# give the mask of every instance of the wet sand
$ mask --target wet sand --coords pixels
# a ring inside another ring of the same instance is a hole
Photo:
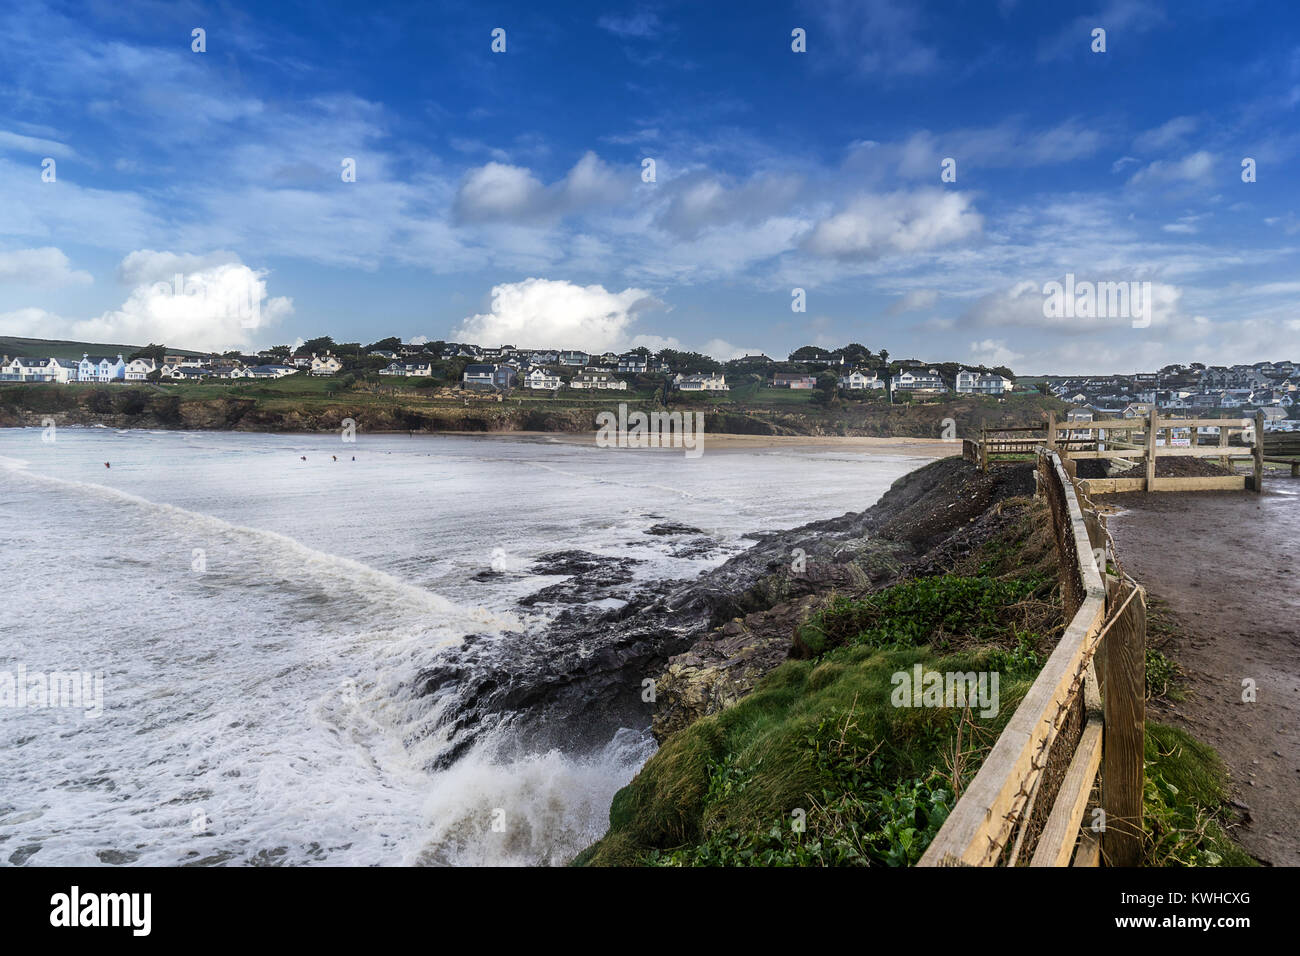
[[[1182,703],[1148,702],[1148,718],[1181,726],[1218,750],[1232,773],[1235,798],[1248,808],[1249,821],[1234,832],[1243,846],[1260,860],[1276,865],[1300,866],[1300,587],[1295,578],[1300,569],[1300,480],[1281,477],[1266,481],[1262,496],[1247,492],[1130,494],[1102,496],[1099,502],[1122,510],[1107,520],[1125,570],[1171,607],[1179,634],[1161,649],[1187,672],[1188,699]],[[1243,680],[1250,678],[1257,687],[1256,703],[1243,703]]]

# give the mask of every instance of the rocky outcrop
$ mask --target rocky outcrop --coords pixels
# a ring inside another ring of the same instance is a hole
[[[657,681],[652,731],[660,741],[698,719],[731,706],[751,691],[756,682],[797,652],[796,630],[830,593],[856,597],[914,575],[942,573],[992,535],[1004,529],[997,502],[1034,492],[1033,471],[1029,466],[1004,468],[985,474],[954,458],[934,463],[899,480],[876,506],[864,513],[818,524],[819,538],[810,542],[797,531],[771,535],[762,547],[794,547],[794,535],[801,553],[787,568],[776,567],[748,590],[740,603],[762,607],[708,631],[683,652],[671,657]]]
[[[561,747],[572,753],[602,746],[618,728],[651,725],[661,737],[734,702],[790,654],[792,633],[815,602],[830,592],[856,594],[895,583],[948,546],[955,556],[979,545],[971,530],[991,503],[1033,489],[1032,465],[1003,467],[986,476],[958,458],[933,462],[899,479],[873,508],[792,529],[762,534],[751,548],[696,578],[619,589],[601,578],[614,567],[583,552],[559,552],[546,565],[579,578],[588,573],[601,596],[621,596],[627,603],[613,611],[582,604],[570,605],[538,634],[508,635],[493,642],[472,638],[418,676],[419,691],[438,700],[439,732],[448,742],[435,765],[447,765],[494,728],[509,724],[511,745],[531,749]],[[512,642],[510,655],[498,653],[502,640]],[[654,682],[653,702],[645,691]]]

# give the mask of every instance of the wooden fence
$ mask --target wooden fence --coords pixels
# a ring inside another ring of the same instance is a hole
[[[1056,424],[1054,413],[1048,416],[1048,447],[1058,447],[1069,460],[1115,460],[1131,463],[1130,475],[1088,479],[1082,488],[1086,495],[1131,491],[1262,490],[1264,459],[1260,438],[1264,433],[1264,419],[1261,411],[1252,419],[1191,419],[1163,418],[1153,408],[1145,419],[1120,419]],[[1157,459],[1164,457],[1217,458],[1226,469],[1238,458],[1253,461],[1253,475],[1157,477]],[[1067,433],[1087,432],[1095,436],[1081,445],[1076,438],[1063,447],[1056,439],[1061,430]],[[1200,445],[1200,427],[1218,427],[1217,444]],[[1249,444],[1233,445],[1230,441],[1233,431],[1253,439]],[[1185,430],[1187,445],[1175,445],[1176,434]]]
[[[1262,490],[1264,462],[1290,465],[1292,475],[1300,475],[1300,457],[1282,457],[1291,454],[1291,445],[1276,444],[1277,452],[1269,455],[1257,436],[1265,435],[1262,412],[1250,419],[1184,419],[1160,417],[1154,408],[1146,418],[1058,422],[1053,412],[1042,425],[981,430],[980,441],[963,440],[963,456],[987,471],[990,464],[1006,456],[1022,458],[1044,445],[1071,461],[1092,460],[1119,461],[1128,466],[1124,474],[1082,480],[1081,489],[1087,495],[1135,491]],[[1235,460],[1247,459],[1253,463],[1253,473],[1204,476],[1156,476],[1158,458],[1216,458],[1227,471]],[[1218,428],[1217,442],[1209,445],[1200,444],[1199,427]]]
[[[1274,432],[1265,434],[1263,447],[1264,461],[1270,463],[1286,465],[1290,465],[1290,473],[1292,477],[1300,477],[1300,432]]]
[[[1072,476],[1071,467],[1057,452],[1043,446],[1038,453],[1039,490],[1049,501],[1060,560],[1062,601],[1070,621],[1055,650],[920,862],[921,866],[996,865],[1062,866],[1067,865],[1136,865],[1141,862],[1145,672],[1145,592],[1131,580],[1107,575],[1105,527]],[[1094,797],[1100,776],[1100,800]]]

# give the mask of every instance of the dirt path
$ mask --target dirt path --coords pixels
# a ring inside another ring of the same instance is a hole
[[[1247,807],[1246,822],[1235,833],[1245,848],[1262,861],[1276,865],[1300,865],[1300,581],[1300,481],[1281,478],[1266,482],[1263,496],[1240,492],[1106,495],[1099,502],[1120,509],[1108,522],[1125,570],[1171,607],[1179,634],[1162,649],[1187,672],[1189,695],[1183,703],[1148,702],[1150,718],[1180,725],[1219,751],[1232,773],[1236,799]],[[1244,679],[1256,682],[1256,703],[1242,702]]]

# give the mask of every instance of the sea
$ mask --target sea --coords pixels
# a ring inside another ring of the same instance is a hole
[[[437,759],[447,741],[416,678],[432,661],[454,659],[467,635],[496,642],[507,660],[562,609],[519,600],[565,579],[533,573],[543,556],[565,549],[637,559],[629,589],[651,581],[692,578],[748,547],[754,534],[866,509],[897,479],[929,458],[841,446],[708,448],[697,458],[678,450],[609,448],[543,436],[300,435],[61,428],[0,429],[0,865],[562,865],[605,832],[610,800],[656,749],[647,726],[615,728],[597,750],[511,753],[485,740],[447,765]],[[667,520],[699,529],[712,545],[684,551],[648,529]]]

